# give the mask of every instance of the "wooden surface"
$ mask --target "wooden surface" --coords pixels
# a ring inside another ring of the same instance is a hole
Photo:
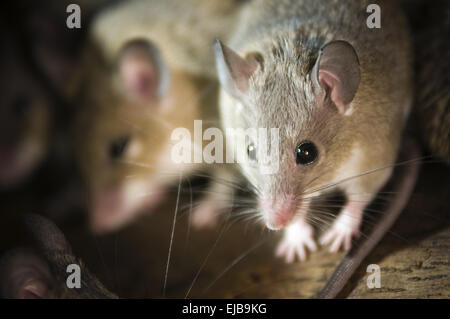
[[[306,262],[287,265],[281,260],[275,258],[273,253],[280,234],[266,231],[258,225],[242,222],[221,222],[216,229],[196,231],[191,228],[188,234],[188,214],[178,213],[165,294],[163,288],[176,197],[172,196],[157,212],[142,216],[134,223],[117,233],[101,237],[92,236],[78,220],[61,224],[77,255],[83,258],[89,267],[105,284],[108,288],[122,297],[133,298],[152,298],[156,297],[179,298],[189,297],[194,298],[311,298],[323,287],[344,254],[330,254],[325,248],[310,256]],[[449,169],[441,164],[424,164],[416,189],[407,207],[394,227],[364,262],[339,297],[362,298],[450,298],[450,249],[449,193],[450,179]],[[13,215],[31,209],[36,212],[28,201],[2,195],[0,203],[3,216],[0,235],[1,250],[21,243],[24,233],[16,230]],[[369,289],[366,284],[367,276],[366,269],[368,264],[378,264],[381,268],[381,289]],[[185,195],[182,204],[188,203]]]

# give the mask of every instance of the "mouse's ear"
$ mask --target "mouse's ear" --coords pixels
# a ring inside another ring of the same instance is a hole
[[[51,220],[36,214],[24,214],[23,219],[34,240],[37,247],[37,253],[32,250],[22,250],[8,255],[0,260],[0,289],[6,289],[4,293],[12,298],[117,298],[117,296],[108,291],[102,284],[83,264],[80,260],[73,255],[71,247],[62,232]],[[77,289],[67,289],[68,266],[74,264],[78,265],[83,278],[81,287]]]
[[[117,64],[121,83],[125,91],[126,95],[133,99],[143,101],[161,98],[165,95],[169,86],[169,72],[156,46],[148,40],[142,39],[136,39],[128,42],[123,46],[119,53]]]
[[[247,59],[243,58],[230,48],[223,44],[218,40],[216,40],[215,47],[216,65],[220,82],[223,88],[231,95],[237,98],[242,98],[248,92],[249,80],[252,75],[257,69],[259,64],[258,64],[257,60],[251,57]]]
[[[338,40],[327,43],[321,48],[313,70],[312,76],[314,84],[319,92],[324,92],[331,100],[335,105],[340,113],[344,113],[348,105],[354,98],[360,82],[360,70],[358,57],[352,45],[345,41]]]
[[[52,290],[55,282],[50,269],[46,261],[35,252],[29,249],[16,249],[6,253],[0,260],[0,294],[2,298],[19,299],[46,299],[51,297]]]
[[[47,256],[53,256],[56,254],[66,254],[71,255],[72,251],[71,247],[61,230],[50,220],[39,215],[29,213],[31,214],[23,214],[23,219],[24,223],[36,242],[39,249],[42,252]]]

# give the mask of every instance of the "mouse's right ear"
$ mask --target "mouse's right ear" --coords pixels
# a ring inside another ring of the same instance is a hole
[[[120,50],[117,62],[117,66],[121,83],[126,95],[134,100],[145,101],[162,98],[168,90],[170,80],[169,77],[169,72],[161,56],[159,51],[155,45],[146,39],[136,39],[128,42]]]
[[[228,93],[236,98],[240,99],[244,98],[248,90],[250,78],[257,69],[259,65],[257,60],[251,58],[247,59],[242,58],[240,55],[227,46],[222,43],[218,40],[216,40],[215,47],[216,65],[219,79],[222,86]]]

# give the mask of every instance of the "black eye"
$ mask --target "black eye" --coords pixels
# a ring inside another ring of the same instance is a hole
[[[117,159],[122,156],[125,151],[130,139],[129,136],[124,136],[117,139],[110,144],[109,150],[109,154],[112,159]]]
[[[316,159],[318,154],[318,151],[315,145],[311,142],[307,141],[308,142],[302,142],[296,149],[296,162],[297,164],[306,165],[313,163]]]
[[[256,159],[256,148],[254,144],[252,143],[248,145],[247,149],[247,153],[250,160],[255,161]]]

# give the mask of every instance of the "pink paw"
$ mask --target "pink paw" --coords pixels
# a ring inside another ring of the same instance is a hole
[[[297,255],[301,262],[302,261],[306,260],[307,254],[307,249],[313,252],[317,250],[316,244],[314,240],[314,232],[313,227],[302,221],[294,223],[285,230],[284,237],[278,246],[276,252],[276,257],[283,257],[284,255],[286,263],[292,263],[295,259]]]
[[[351,248],[352,242],[353,237],[359,237],[360,231],[361,218],[357,218],[343,212],[336,220],[330,230],[328,230],[320,240],[321,245],[327,245],[331,243],[330,252],[336,252],[343,246],[344,250],[348,250]]]
[[[201,202],[199,206],[192,212],[191,222],[193,227],[197,229],[206,228],[214,228],[217,224],[218,216],[217,212],[218,208],[216,203],[212,201],[207,200],[202,202]]]

